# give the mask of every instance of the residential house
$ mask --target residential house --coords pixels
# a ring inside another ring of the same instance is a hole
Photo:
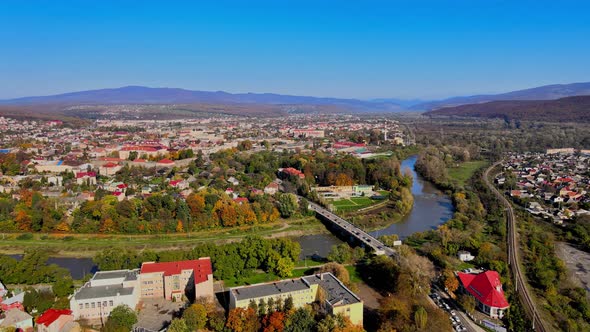
[[[499,275],[496,271],[489,270],[478,274],[474,274],[459,272],[457,274],[460,284],[460,291],[475,298],[476,303],[476,307],[482,312],[493,318],[502,318],[509,304],[505,297]]]
[[[0,309],[3,311],[7,311],[13,309],[18,309],[24,311],[24,305],[23,307],[25,292],[21,292],[21,293],[15,295],[9,298],[0,301]]]
[[[94,172],[80,172],[76,173],[76,180],[77,184],[81,185],[85,184],[90,185],[96,185],[97,182],[96,177],[96,173]]]
[[[15,328],[24,331],[33,331],[33,317],[27,313],[19,309],[13,308],[0,314],[0,330],[4,330],[6,328]]]
[[[264,189],[264,193],[267,194],[272,195],[276,194],[279,190],[279,184],[273,181],[274,182],[269,183]]]
[[[56,309],[49,309],[46,311],[36,319],[37,332],[70,332],[81,331],[80,325],[74,321],[74,317],[71,310],[67,309],[60,310]]]
[[[164,159],[160,160],[155,164],[159,167],[164,167],[168,168],[176,166],[175,165],[174,161],[167,159]]]

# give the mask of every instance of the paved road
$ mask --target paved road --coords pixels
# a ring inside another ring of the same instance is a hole
[[[433,286],[432,291],[439,295],[449,306],[458,316],[460,320],[462,326],[464,326],[468,332],[486,332],[483,329],[469,319],[466,314],[462,312],[458,306],[456,305],[455,301],[451,299],[447,293]],[[438,306],[434,300],[430,298],[434,305]],[[449,317],[451,316],[449,313]]]
[[[506,210],[507,226],[508,230],[507,239],[507,244],[509,265],[515,280],[515,286],[525,310],[527,314],[532,321],[534,330],[544,332],[547,330],[539,316],[537,308],[532,299],[528,290],[526,281],[521,270],[520,261],[520,248],[518,242],[518,236],[516,228],[516,223],[512,206],[508,201],[489,180],[489,173],[492,169],[501,164],[501,162],[497,162],[489,167],[483,174],[484,180],[486,184],[503,204]]]
[[[367,247],[371,247],[376,255],[383,255],[392,256],[396,253],[393,249],[388,247],[371,235],[347,221],[315,203],[309,202],[309,208],[322,216],[349,234],[363,243]]]

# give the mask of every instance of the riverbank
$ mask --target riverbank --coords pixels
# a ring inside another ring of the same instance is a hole
[[[73,257],[80,258],[93,257],[96,253],[108,248],[126,248],[139,250],[148,249],[155,251],[182,249],[187,249],[199,244],[208,242],[223,243],[238,241],[246,236],[253,235],[269,238],[286,237],[296,237],[308,235],[325,234],[329,233],[323,224],[314,217],[308,217],[300,219],[286,220],[266,225],[237,227],[230,229],[217,229],[187,233],[156,234],[148,235],[103,234],[32,234],[32,238],[16,239],[22,234],[14,233],[6,233],[0,234],[0,254],[22,254],[27,249],[37,249],[51,252],[51,257]]]

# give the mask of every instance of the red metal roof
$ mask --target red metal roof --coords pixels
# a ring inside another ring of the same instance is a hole
[[[184,270],[193,270],[195,283],[196,284],[202,283],[208,279],[208,275],[212,274],[212,265],[209,257],[205,257],[197,260],[175,261],[173,262],[147,263],[143,263],[141,267],[141,273],[150,273],[163,272],[165,276],[168,276],[180,274]]]
[[[94,172],[80,172],[76,174],[76,178],[82,178],[87,176],[88,177],[95,177],[96,175],[96,173]]]
[[[174,163],[174,161],[167,159],[163,159],[157,162],[159,163],[166,164],[170,164]]]
[[[71,315],[72,311],[68,309],[59,310],[55,309],[49,309],[42,314],[42,315],[37,318],[36,323],[44,325],[48,327],[61,316],[64,315]]]
[[[485,272],[477,274],[477,275],[459,272],[458,275],[459,279],[465,289],[480,302],[490,307],[505,308],[510,307],[505,297],[499,275],[496,271],[489,270]]]

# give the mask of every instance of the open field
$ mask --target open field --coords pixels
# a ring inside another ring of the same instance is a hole
[[[92,257],[98,252],[108,248],[127,248],[140,250],[147,249],[158,251],[191,248],[198,244],[209,242],[219,243],[237,241],[246,236],[253,235],[265,237],[276,237],[299,236],[309,234],[327,233],[325,226],[312,216],[304,219],[292,220],[281,220],[273,224],[241,227],[229,229],[215,229],[189,233],[181,233],[142,235],[104,234],[35,234],[29,239],[16,239],[21,234],[15,233],[6,233],[0,234],[0,253],[9,254],[19,254],[30,248],[51,251],[53,256],[86,257]]]
[[[330,203],[335,207],[337,211],[342,212],[353,211],[364,208],[377,203],[382,202],[380,201],[373,200],[367,197],[354,197],[347,199],[342,199],[334,201]]]
[[[467,180],[472,177],[475,172],[480,168],[484,167],[488,163],[485,161],[472,161],[468,162],[461,163],[458,167],[452,167],[447,169],[450,180],[455,182],[456,181],[459,185],[464,186]]]

